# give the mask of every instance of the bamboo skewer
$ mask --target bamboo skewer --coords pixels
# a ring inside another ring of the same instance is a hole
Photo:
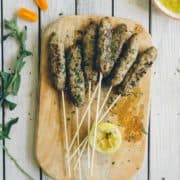
[[[65,164],[66,164],[66,169],[68,172],[69,177],[71,177],[71,170],[70,165],[68,160],[69,156],[69,150],[68,145],[69,145],[68,141],[67,126],[67,124],[66,112],[65,103],[64,92],[62,89],[61,93],[62,97],[62,101],[63,115],[64,126],[65,140],[65,146],[67,157]]]
[[[78,153],[78,150],[82,147],[80,146],[84,146],[82,145],[87,141],[87,137],[86,136],[80,144],[69,157],[68,161],[70,162],[74,156]]]
[[[95,90],[92,95],[87,107],[83,115],[79,124],[79,126],[76,131],[73,138],[69,147],[69,151],[70,151],[74,143],[76,138],[83,123],[87,114],[90,107],[94,99],[99,86],[99,82],[98,84],[95,89]]]
[[[111,92],[112,88],[113,87],[110,87],[103,102],[101,107],[100,108],[100,103],[101,87],[102,75],[100,75],[100,79],[98,84],[96,87],[96,88],[91,97],[89,94],[90,100],[86,109],[81,119],[81,121],[79,125],[76,130],[75,134],[72,141],[71,140],[71,144],[69,148],[69,152],[72,147],[76,138],[79,136],[79,131],[81,126],[84,121],[85,117],[86,117],[87,113],[89,113],[91,105],[95,97],[97,90],[98,90],[97,108],[95,123],[96,123],[95,126],[97,129],[97,124],[104,120],[104,119],[115,104],[119,99],[122,96],[120,95],[116,97],[116,98],[109,107],[100,119],[98,118],[100,117],[106,103]],[[86,136],[82,142],[81,142],[77,148],[73,153],[68,159],[68,163],[70,163],[71,159],[78,153],[78,154],[78,158],[74,167],[74,169],[76,169],[80,159],[85,149],[86,145],[88,141],[87,137]],[[94,147],[92,152],[91,163],[91,174],[92,176],[93,166],[94,155],[93,152],[95,149],[95,138],[94,140],[93,147]],[[80,147],[82,147],[82,149],[80,153],[77,152],[79,152]],[[96,137],[96,133],[95,131],[94,137]],[[89,130],[90,132],[90,127]],[[89,117],[89,114],[88,115]]]
[[[96,133],[97,129],[97,124],[99,116],[99,108],[100,104],[101,90],[102,77],[102,73],[100,73],[99,85],[98,94],[96,108],[96,114],[95,121],[94,134],[94,138],[92,150],[91,162],[91,166],[90,170],[91,176],[93,172],[93,164],[94,160],[95,146],[95,139],[96,135],[97,131]]]
[[[109,89],[103,102],[99,112],[99,118],[104,108],[104,106],[105,106],[111,92],[112,89],[112,85]]]
[[[107,101],[112,89],[112,87],[110,87],[107,94],[106,95],[106,96],[103,102],[100,110],[102,114],[102,111]],[[112,103],[108,109],[105,113],[107,115],[110,110],[112,109],[115,104],[119,99],[121,97],[117,97]],[[84,143],[88,141],[87,137],[88,139],[88,136],[86,136],[82,142],[84,142]],[[104,119],[104,118],[105,117],[101,118],[98,122],[98,123]],[[101,114],[99,112],[99,118]],[[77,154],[77,149],[75,151]],[[80,145],[81,147],[81,144]],[[79,147],[78,148],[79,150]]]
[[[91,121],[91,105],[88,112],[88,135],[90,131]],[[91,95],[91,81],[89,81],[88,95],[88,103],[90,101]],[[90,167],[90,147],[88,143],[88,170]]]
[[[81,158],[87,144],[87,142],[86,140],[83,146],[79,156],[77,160],[75,165],[74,166],[74,171],[77,167],[78,163],[79,160],[80,162],[80,158]]]
[[[79,120],[79,110],[76,106],[76,128],[78,128]],[[79,170],[79,179],[81,180],[81,164],[80,160],[78,160]],[[79,135],[78,133],[77,140],[77,148],[79,145]],[[80,154],[80,149],[78,149],[78,158]]]
[[[117,102],[120,98],[121,96],[121,94],[116,97],[116,98],[109,107],[100,119],[98,123],[102,122],[109,112]]]

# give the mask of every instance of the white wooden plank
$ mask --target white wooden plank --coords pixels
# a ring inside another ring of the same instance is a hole
[[[152,89],[151,130],[151,179],[161,179],[162,176],[168,179],[178,180],[180,176],[180,170],[179,172],[180,162],[180,143],[179,139],[180,135],[180,92],[180,75],[178,71],[177,73],[177,68],[180,68],[180,43],[179,39],[180,35],[180,26],[179,22],[166,17],[159,12],[153,9],[152,18],[152,34],[158,48],[159,53],[158,58],[156,62],[155,73],[153,78]]]
[[[41,16],[41,28],[44,29],[49,23],[54,21],[54,20],[58,19],[60,13],[63,13],[63,15],[74,15],[75,11],[75,1],[73,0],[52,0],[54,1],[50,0],[47,0],[48,4],[49,7],[47,11],[41,12],[42,13]]]
[[[136,0],[124,0],[118,1],[120,0],[114,0],[114,16],[122,17],[124,18],[128,18],[138,22],[142,24],[147,30],[148,32],[149,26],[148,28],[149,22],[149,5],[148,7],[149,1],[147,0],[142,1]],[[147,168],[148,161],[147,146],[146,147],[145,160],[138,174],[134,179],[139,180],[146,180],[147,178],[148,169]]]
[[[112,13],[112,4],[111,0],[78,0],[78,4],[77,8],[78,10],[78,14],[83,15],[111,15]]]
[[[140,23],[145,26],[148,30],[148,26],[149,22],[148,20],[149,14],[149,0],[124,0],[118,1],[120,0],[114,0],[114,15],[116,16],[120,16],[124,18],[129,18],[136,21]]]
[[[41,24],[42,32],[48,24],[58,19],[60,13],[61,13],[65,16],[70,15],[74,15],[75,13],[75,1],[73,0],[55,0],[47,0],[49,7],[47,11],[41,12]],[[52,178],[51,178],[44,173],[43,174],[43,180],[52,180]]]
[[[38,83],[37,79],[38,69],[38,51],[37,53],[38,45],[38,23],[31,23],[24,21],[18,19],[19,26],[22,28],[23,26],[27,25],[28,30],[27,41],[27,49],[33,50],[33,57],[26,58],[26,64],[22,72],[22,80],[20,89],[17,97],[13,98],[17,103],[17,108],[13,111],[6,110],[5,118],[6,122],[12,117],[20,117],[19,121],[13,128],[11,132],[11,140],[7,140],[6,144],[11,154],[16,158],[18,162],[25,170],[29,172],[33,178],[39,180],[39,169],[35,160],[34,151],[35,138],[34,137],[34,132],[36,120],[37,98]],[[25,7],[37,12],[37,7],[33,1],[15,0],[13,2],[10,0],[4,0],[3,3],[4,14],[3,15],[5,19],[11,19],[19,8]],[[4,43],[4,63],[6,71],[13,66],[15,59],[17,50],[17,46],[14,41],[9,40]],[[6,180],[12,180],[12,176],[14,180],[27,179],[14,165],[9,159],[10,158],[6,157]]]
[[[0,148],[0,179],[4,178],[3,177],[3,154],[1,146]],[[0,45],[0,70],[3,70],[1,69],[2,65],[2,51],[1,53],[2,47],[2,42]],[[2,123],[2,108],[0,108],[0,120],[1,118],[0,123],[1,125]],[[2,24],[0,24],[0,39],[2,39],[1,35],[1,31],[3,27],[2,28]],[[0,5],[0,11],[1,9],[1,3]],[[1,144],[3,142],[1,141],[0,141]],[[1,15],[1,10],[0,13]],[[2,22],[2,19],[1,20]]]

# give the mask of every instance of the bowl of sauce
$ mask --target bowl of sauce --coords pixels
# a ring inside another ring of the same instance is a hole
[[[180,20],[180,0],[154,0],[155,5],[157,6],[159,10],[168,16],[175,19]]]

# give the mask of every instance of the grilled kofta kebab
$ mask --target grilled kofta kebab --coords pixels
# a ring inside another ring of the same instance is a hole
[[[85,81],[82,68],[81,67],[82,59],[81,50],[81,46],[77,43],[76,43],[70,47],[69,55],[68,60],[68,76],[67,76],[70,93],[72,100],[75,106],[79,107],[80,106],[84,103],[85,95]]]
[[[122,83],[118,88],[117,86],[117,92],[120,94],[124,95],[128,95],[132,90],[138,83],[142,77],[146,74],[148,69],[151,67],[157,56],[157,49],[155,47],[151,47],[149,48],[139,55],[137,59],[129,71],[126,75]]]
[[[119,56],[117,55],[121,53],[122,47],[128,36],[127,31],[126,25],[122,24],[118,26],[114,29],[113,36],[112,33],[111,24],[108,18],[103,18],[100,23],[99,32],[98,49],[101,49],[103,53],[98,55],[97,61],[99,65],[99,67],[103,67],[103,65],[107,64],[107,69],[100,68],[103,75],[110,72],[114,63]],[[81,49],[80,45],[75,44],[70,49],[69,74],[69,80],[70,90],[74,104],[79,106],[83,103],[85,96],[85,82],[83,74],[81,67],[82,58],[81,53]],[[128,77],[130,76],[129,74],[135,67],[135,65],[130,69],[131,65],[134,64],[138,65],[138,61],[134,63],[136,59],[138,53],[139,47],[137,40],[137,35],[135,34],[129,39],[126,51],[120,59],[118,66],[115,67],[112,78],[111,82],[112,86],[115,86],[121,84],[119,92],[123,90],[125,86],[125,82],[129,82]],[[58,90],[62,90],[65,86],[66,72],[65,60],[64,55],[64,48],[63,43],[59,42],[57,34],[53,33],[50,38],[49,45],[48,55],[50,62],[51,72],[54,84]],[[84,59],[84,64],[88,67],[84,67],[85,75],[86,79],[96,81],[97,77],[97,73],[93,69],[93,65],[95,42],[94,38],[97,30],[97,26],[94,22],[90,22],[84,37],[83,42],[84,47],[89,47],[84,49],[83,55]],[[109,47],[108,43],[112,43],[111,47],[118,50],[113,53],[114,54],[109,53]],[[109,54],[110,54],[112,58],[106,59],[102,58]],[[120,37],[121,41],[118,42],[116,38]],[[108,46],[102,46],[103,44]],[[124,82],[123,80],[126,75]],[[140,57],[137,59],[141,59]],[[105,70],[109,69],[109,71]],[[128,73],[126,76],[127,71]]]
[[[58,92],[58,93],[61,92],[62,98],[63,117],[64,125],[65,141],[65,145],[66,153],[69,154],[68,149],[68,140],[67,127],[67,123],[65,105],[64,93],[66,78],[66,68],[65,53],[64,44],[61,42],[60,41],[58,34],[54,33],[52,33],[49,40],[48,45],[48,61],[50,64],[50,71],[53,81],[54,85]],[[68,175],[71,176],[71,172],[69,162],[67,162]]]
[[[59,39],[58,34],[54,33],[52,33],[49,40],[48,45],[48,61],[50,65],[50,71],[53,82],[54,85],[57,90],[60,91],[64,90],[65,86],[66,76],[66,70],[64,50],[64,45]]]
[[[120,58],[116,64],[116,66],[114,68],[112,73],[110,82],[112,87],[119,85],[123,80],[126,74],[132,65],[135,61],[137,57],[139,49],[139,45],[137,37],[137,34],[133,34],[128,41],[125,51]]]
[[[98,33],[97,50],[97,54],[96,65],[98,70],[100,70],[100,71],[104,77],[108,76],[112,69],[114,63],[113,62],[111,56],[111,51],[112,33],[112,25],[110,20],[107,16],[100,21],[100,23]]]
[[[111,49],[111,53],[112,57],[111,57],[114,64],[113,63],[113,67],[114,65],[118,59],[122,51],[123,46],[128,39],[130,35],[130,32],[127,31],[127,25],[125,24],[121,24],[117,25],[113,30],[112,39]]]
[[[85,34],[84,34],[82,42],[83,46],[82,45],[83,51],[83,65],[85,78],[87,82],[92,82],[90,83],[95,84],[97,81],[98,73],[95,69],[95,64],[96,46],[97,30],[98,26],[97,25],[94,21],[90,21],[90,22],[86,28]]]

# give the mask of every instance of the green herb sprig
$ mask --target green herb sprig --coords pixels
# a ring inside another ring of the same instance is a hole
[[[19,51],[15,62],[14,69],[11,73],[2,71],[0,73],[1,84],[0,91],[0,106],[5,106],[12,110],[16,107],[15,103],[8,100],[7,97],[10,95],[16,96],[19,90],[19,89],[21,82],[21,77],[20,73],[25,64],[24,58],[32,55],[32,52],[26,50],[27,26],[21,31],[18,28],[16,20],[13,20],[9,21],[5,20],[4,24],[6,29],[9,30],[9,33],[3,37],[3,41],[9,38],[14,38],[17,42],[19,46]],[[11,129],[13,125],[17,123],[19,118],[15,118],[8,121],[5,125],[1,124],[0,125],[0,141],[7,139],[10,139],[9,134]],[[29,180],[34,180],[19,164],[16,160],[10,153],[7,148],[3,143],[0,143],[3,149],[6,153],[9,158],[22,173],[27,176]]]
[[[17,95],[20,86],[21,80],[20,72],[25,64],[24,58],[32,55],[32,52],[26,50],[26,45],[27,33],[27,29],[26,25],[22,31],[20,31],[19,28],[18,28],[16,20],[12,20],[8,21],[6,20],[4,21],[5,27],[8,31],[9,29],[9,33],[4,36],[3,39],[4,40],[8,39],[9,37],[14,38],[17,42],[19,46],[19,52],[16,58],[15,64],[13,72],[6,72],[2,71],[0,72],[0,76],[2,83],[1,91],[0,96],[0,105],[4,105],[8,107],[11,111],[12,110],[16,107],[16,104],[12,102],[7,99],[7,96],[12,95],[14,96]]]
[[[13,125],[17,123],[19,118],[16,118],[12,119],[5,124],[4,127],[1,123],[0,126],[0,140],[10,139],[9,135],[10,133],[10,131]],[[31,177],[19,164],[16,160],[10,153],[8,150],[5,145],[1,144],[2,148],[3,148],[7,155],[13,162],[18,169],[31,180],[33,180],[35,179]]]
[[[12,126],[17,123],[19,118],[15,118],[13,119],[12,119],[5,124],[3,128],[3,126],[4,125],[0,124],[0,140],[3,140],[7,138],[8,139],[10,139],[9,136],[10,131]]]

